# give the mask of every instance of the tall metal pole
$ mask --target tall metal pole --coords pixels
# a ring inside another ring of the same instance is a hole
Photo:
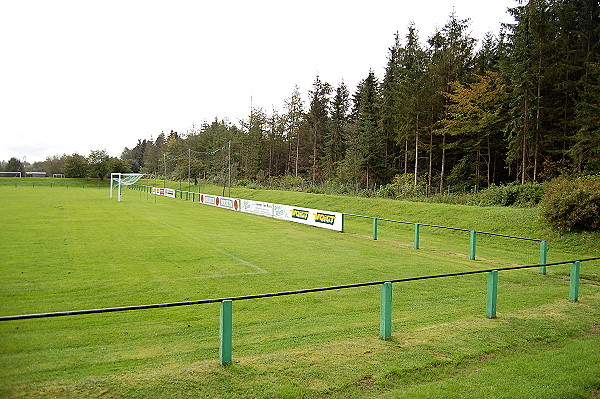
[[[228,196],[231,197],[231,140],[229,140],[228,145],[228,183],[229,189]]]
[[[191,160],[191,149],[188,148],[188,192],[191,191],[190,184],[190,178]]]
[[[163,154],[164,158],[164,173],[163,188],[166,188],[166,177],[167,173],[166,160],[166,153]]]

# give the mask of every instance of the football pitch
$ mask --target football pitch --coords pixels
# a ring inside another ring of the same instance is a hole
[[[488,386],[481,397],[571,397],[575,394],[591,395],[600,384],[600,348],[597,329],[600,318],[600,287],[596,284],[582,284],[579,303],[569,303],[569,281],[560,275],[545,276],[532,269],[500,273],[498,319],[486,319],[486,274],[393,284],[393,339],[379,340],[380,291],[378,286],[233,302],[233,366],[223,367],[219,364],[219,304],[0,322],[0,397],[437,397],[447,397],[447,386],[453,387],[456,397],[468,397],[487,373],[502,372],[523,378],[524,390],[499,381],[497,391]],[[501,257],[524,248],[534,254],[516,258],[537,263],[536,249],[517,242],[505,249],[488,249],[480,260],[470,261],[455,244],[453,235],[429,237],[439,248],[414,250],[407,239],[368,239],[368,224],[358,221],[343,233],[126,190],[121,203],[108,199],[108,189],[48,187],[0,187],[0,213],[1,219],[0,316],[164,303],[230,297],[484,269],[516,264]],[[558,379],[534,375],[522,377],[521,367],[556,372]],[[568,378],[575,369],[580,374],[574,383]],[[529,354],[532,365],[518,363]]]

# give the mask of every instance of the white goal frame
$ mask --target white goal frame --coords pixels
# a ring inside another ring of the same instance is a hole
[[[121,202],[121,191],[122,191],[121,187],[123,186],[135,184],[138,180],[144,176],[144,174],[138,173],[111,173],[110,190],[110,198],[113,198],[113,188],[115,184],[118,184],[118,202]]]
[[[14,175],[16,176],[7,176],[10,177],[17,177],[21,178],[22,176],[21,172],[0,172],[0,175],[9,174],[18,174],[18,176]]]

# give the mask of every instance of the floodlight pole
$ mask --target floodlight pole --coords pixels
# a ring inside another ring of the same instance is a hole
[[[163,188],[166,188],[166,177],[167,173],[166,158],[166,153],[163,153],[164,161],[164,173]]]
[[[228,143],[228,187],[228,196],[231,197],[231,140],[229,140]]]
[[[192,149],[188,148],[188,192],[191,191],[190,184],[190,178],[191,160],[191,150]]]

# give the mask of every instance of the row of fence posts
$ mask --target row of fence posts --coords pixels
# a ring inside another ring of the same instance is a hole
[[[539,265],[545,265],[547,262],[548,242],[544,240],[535,240],[540,242],[540,250]],[[476,260],[476,249],[477,231],[470,231],[470,245],[469,260]],[[414,227],[414,249],[419,249],[420,245],[420,230],[421,224],[417,223],[413,223]],[[378,240],[378,218],[373,218],[373,235],[372,233],[373,240]],[[540,274],[546,274],[546,266],[541,266],[539,267]]]
[[[232,340],[233,336],[232,313],[232,300],[225,300],[221,302],[220,315],[220,348],[219,353],[220,363],[223,365],[231,364],[232,360],[233,347]],[[392,282],[384,282],[380,287],[380,330],[379,335],[381,339],[388,340],[392,338]],[[497,315],[497,306],[499,271],[493,270],[487,273],[486,314],[486,318],[491,319],[495,319]],[[572,303],[578,301],[580,273],[580,261],[576,261],[571,264],[569,299]]]

